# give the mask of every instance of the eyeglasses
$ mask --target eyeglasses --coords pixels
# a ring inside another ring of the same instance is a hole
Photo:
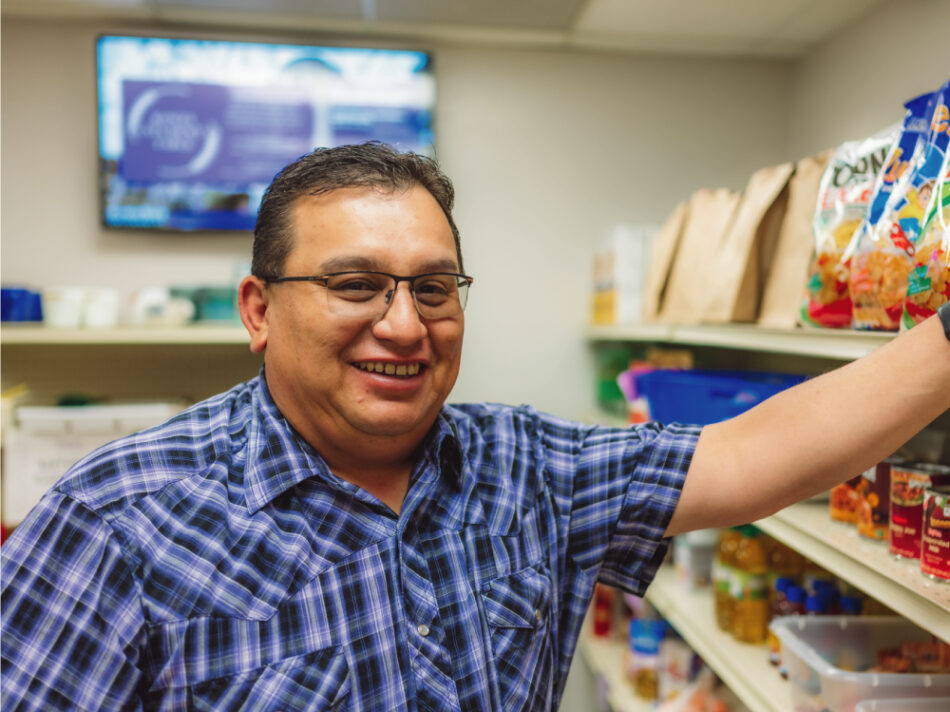
[[[265,280],[270,283],[299,282],[319,283],[326,288],[328,311],[339,316],[363,319],[381,317],[388,309],[400,282],[407,282],[419,315],[429,319],[451,318],[461,314],[467,302],[468,289],[474,279],[463,274],[438,272],[407,276],[402,276],[376,271],[343,271],[316,276],[288,276]]]

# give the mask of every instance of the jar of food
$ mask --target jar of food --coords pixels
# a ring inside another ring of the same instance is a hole
[[[921,552],[921,532],[924,515],[924,498],[927,490],[935,486],[950,485],[950,467],[941,465],[925,463],[892,465],[891,474],[890,518],[889,533],[889,552],[899,558],[919,559]]]
[[[925,494],[923,509],[923,518],[921,554],[921,572],[932,580],[950,583],[950,486],[932,486]]]
[[[858,486],[858,496],[859,500],[856,525],[858,531],[862,536],[875,540],[884,540],[888,538],[891,478],[891,466],[903,464],[901,460],[894,458],[888,458],[869,469],[861,476],[861,481]]]
[[[831,518],[836,521],[851,523],[856,523],[858,504],[858,487],[862,476],[858,475],[832,488],[830,492],[829,511]]]
[[[766,641],[770,612],[769,606],[766,550],[763,537],[753,525],[747,525],[742,528],[742,535],[736,550],[736,577],[733,583],[732,594],[733,617],[732,632],[734,637],[741,642],[754,643],[762,643]]]
[[[712,574],[712,580],[714,592],[714,604],[716,623],[721,630],[730,631],[732,627],[732,604],[731,591],[735,568],[735,554],[741,535],[738,527],[731,527],[720,531],[716,556],[713,563]]]

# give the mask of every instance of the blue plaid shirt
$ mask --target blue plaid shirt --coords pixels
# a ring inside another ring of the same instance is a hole
[[[422,448],[399,516],[369,494],[337,477],[285,421],[260,377],[189,409],[162,426],[109,444],[76,464],[2,546],[2,709],[7,710],[356,710],[392,712],[404,710],[556,710],[595,580],[643,593],[667,550],[663,534],[675,507],[699,432],[697,427],[648,425],[628,430],[581,426],[520,408],[485,405],[445,407]]]

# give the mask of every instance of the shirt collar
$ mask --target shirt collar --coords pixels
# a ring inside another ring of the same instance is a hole
[[[252,410],[247,447],[247,460],[245,468],[245,498],[250,513],[256,512],[285,492],[309,477],[317,476],[331,482],[340,482],[339,478],[331,472],[321,456],[293,427],[282,414],[270,394],[262,368],[257,378],[252,401]],[[442,410],[422,444],[415,472],[426,478],[428,473],[438,473],[454,486],[459,487],[462,470],[462,453],[454,426]],[[419,463],[433,466],[419,468]]]

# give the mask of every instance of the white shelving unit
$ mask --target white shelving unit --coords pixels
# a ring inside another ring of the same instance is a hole
[[[0,329],[3,368],[2,377],[4,390],[22,384],[29,389],[29,402],[46,405],[54,403],[62,394],[82,394],[97,399],[114,401],[175,398],[188,402],[208,397],[256,375],[262,361],[261,355],[250,353],[248,334],[240,323],[201,323],[176,328],[142,327],[120,327],[112,329],[56,329],[37,324],[4,323]]]
[[[7,322],[0,329],[0,342],[4,345],[34,346],[45,345],[65,346],[74,345],[193,345],[204,344],[247,345],[248,334],[241,324],[224,323],[218,324],[195,324],[176,328],[162,327],[119,327],[110,329],[54,328],[31,324],[18,324]]]
[[[897,559],[889,554],[886,543],[862,538],[852,526],[830,520],[827,502],[802,502],[755,523],[761,529],[943,640],[950,641],[950,585],[933,582],[921,575],[917,562]],[[790,689],[768,662],[764,647],[739,643],[716,627],[711,591],[690,591],[678,584],[671,568],[663,567],[647,592],[647,598],[730,688],[754,712],[777,712],[791,708]],[[863,356],[894,339],[894,333],[884,333],[796,328],[783,330],[736,324],[719,326],[697,325],[642,324],[626,326],[600,326],[587,328],[586,336],[590,343],[609,342],[647,343],[717,348],[810,359],[847,362]],[[581,650],[587,656],[601,651],[588,645]]]
[[[894,338],[894,334],[889,332],[867,332],[844,330],[797,328],[793,329],[767,329],[745,324],[708,325],[636,324],[632,325],[588,327],[586,335],[589,341],[606,341],[673,344],[691,346],[706,346],[769,353],[795,355],[845,360],[852,360],[865,355]]]
[[[791,506],[768,518],[755,522],[764,531],[787,544],[820,565],[943,640],[950,643],[950,584],[935,582],[922,575],[917,560],[900,560],[889,554],[886,542],[867,539],[858,534],[854,526],[830,520],[827,504],[806,502]]]
[[[646,598],[673,626],[693,649],[701,657],[752,712],[786,712],[790,705],[789,683],[782,679],[777,669],[768,662],[766,645],[737,642],[730,634],[719,629],[716,625],[712,592],[710,588],[691,590],[678,581],[672,566],[666,565],[661,568],[646,594]]]
[[[585,625],[579,644],[581,654],[598,682],[598,696],[602,696],[613,712],[649,712],[654,706],[652,702],[637,697],[630,682],[625,679],[623,671],[623,660],[626,644],[622,639],[594,637],[589,631],[589,627]]]
[[[789,683],[782,679],[777,669],[768,663],[766,646],[740,643],[716,626],[711,588],[691,590],[678,580],[671,564],[661,567],[646,594],[646,598],[704,660],[743,703],[753,712],[788,712],[790,701]],[[590,670],[605,688],[601,691],[613,712],[645,712],[653,708],[653,704],[636,696],[631,685],[623,676],[623,660],[627,642],[614,638],[597,638],[590,634],[589,626],[585,626],[579,649]]]

